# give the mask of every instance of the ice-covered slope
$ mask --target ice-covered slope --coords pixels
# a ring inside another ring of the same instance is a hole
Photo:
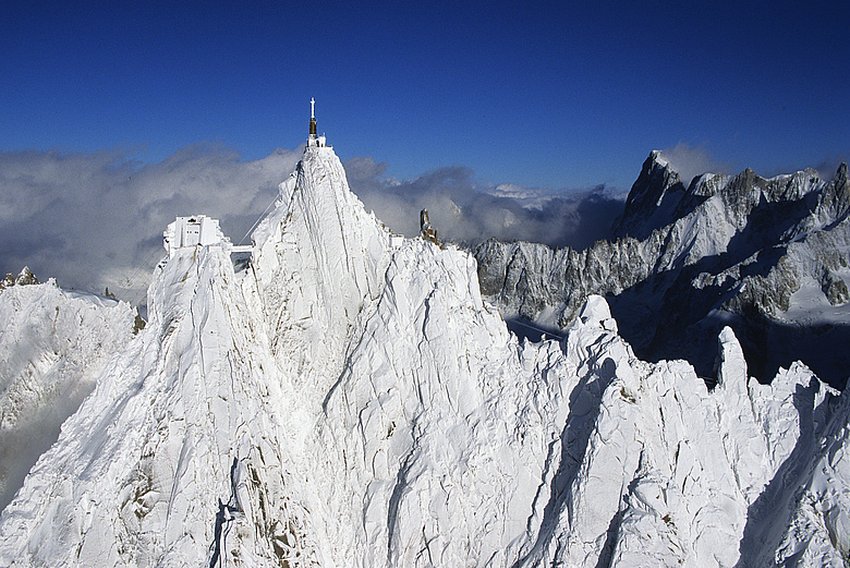
[[[0,510],[8,504],[36,459],[57,439],[61,423],[78,408],[84,397],[92,391],[96,377],[110,356],[125,346],[132,336],[135,311],[127,304],[92,295],[62,291],[52,280],[40,285],[26,267],[17,278],[8,277],[0,286],[0,425]]]
[[[773,558],[768,554],[754,557],[764,564],[769,564],[773,560],[789,566],[846,566],[850,558],[850,544],[847,539],[850,529],[850,451],[850,416],[848,391],[845,390],[839,403],[842,407],[837,410],[830,424],[818,459],[805,468],[802,482],[793,502],[793,514],[781,517],[784,523],[774,523],[770,532],[765,535],[773,542],[781,542]]]
[[[838,419],[833,392],[798,365],[766,387],[750,381],[734,334],[722,335],[724,360],[717,388],[711,393],[686,363],[642,363],[619,336],[605,300],[593,295],[563,342],[525,343],[510,334],[497,312],[481,300],[474,259],[460,250],[439,248],[421,239],[394,240],[348,190],[342,167],[330,148],[310,148],[290,180],[282,184],[279,205],[255,233],[255,253],[249,270],[234,274],[226,244],[183,249],[160,266],[149,294],[150,323],[100,377],[95,391],[63,426],[59,442],[44,454],[0,519],[0,564],[16,566],[539,566],[561,562],[582,566],[668,564],[733,566],[740,558],[738,544],[776,524],[760,501],[795,511],[798,484],[815,461]]]
[[[384,273],[390,261],[390,235],[372,215],[367,213],[358,199],[350,190],[340,161],[329,147],[309,148],[288,180],[281,185],[277,207],[259,226],[252,237],[256,244],[251,274],[243,283],[246,298],[255,313],[262,315],[271,337],[271,349],[284,371],[296,381],[306,380],[302,388],[326,391],[330,385],[323,383],[337,379],[345,354],[344,348],[362,308],[377,298],[384,284]]]
[[[475,249],[483,291],[508,317],[516,315],[560,328],[572,321],[588,294],[597,293],[607,296],[624,334],[644,358],[687,357],[705,374],[710,374],[715,354],[701,347],[725,325],[732,325],[744,344],[748,360],[762,379],[767,380],[780,364],[786,366],[799,357],[840,386],[846,380],[850,359],[833,357],[838,346],[850,339],[850,310],[847,306],[850,277],[850,192],[846,165],[841,166],[832,180],[822,181],[812,169],[766,179],[746,170],[735,177],[705,174],[694,179],[687,188],[659,153],[650,154],[630,194],[614,241],[601,241],[584,250],[554,249],[538,244],[487,242]],[[830,359],[818,355],[824,345],[830,345]],[[817,342],[809,340],[816,332]]]
[[[286,482],[280,459],[278,412],[272,406],[281,402],[280,387],[272,372],[273,364],[261,336],[256,342],[226,251],[220,246],[182,249],[159,270],[149,292],[149,323],[139,336],[99,379],[96,390],[63,426],[59,442],[41,458],[2,518],[2,564],[69,566],[189,566],[208,565],[217,550],[214,535],[231,533],[229,517],[247,518],[248,534],[243,536],[240,522],[228,541],[248,565],[273,558],[273,539],[298,525],[272,524],[263,507],[280,507],[276,489]],[[267,474],[277,481],[259,485]]]

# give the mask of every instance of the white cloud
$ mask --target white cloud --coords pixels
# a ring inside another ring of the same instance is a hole
[[[675,146],[661,151],[663,156],[667,159],[674,170],[679,173],[681,181],[688,186],[693,178],[704,173],[728,173],[729,167],[713,158],[705,148],[691,146],[685,142],[680,142]]]
[[[65,154],[50,152],[28,152],[0,153],[0,264],[4,272],[16,272],[28,264],[40,278],[56,277],[61,286],[102,291],[107,287],[120,296],[136,301],[142,298],[152,269],[164,254],[161,244],[161,232],[178,215],[205,213],[220,218],[224,229],[234,241],[242,237],[254,220],[277,195],[277,184],[289,174],[300,155],[299,150],[279,150],[260,160],[243,161],[233,152],[221,148],[197,146],[179,151],[162,162],[142,165],[119,153]]]
[[[490,238],[541,242],[554,246],[583,247],[607,235],[614,218],[621,213],[623,204],[622,196],[613,196],[604,187],[568,192],[529,188],[515,184],[482,185],[476,182],[471,170],[461,167],[446,167],[429,172],[412,180],[404,181],[383,178],[384,166],[359,157],[346,164],[352,188],[369,208],[391,228],[410,237],[419,231],[419,211],[425,207],[429,210],[431,222],[445,239],[474,244]]]

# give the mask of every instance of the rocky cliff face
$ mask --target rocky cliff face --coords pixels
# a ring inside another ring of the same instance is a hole
[[[588,294],[597,293],[607,296],[623,333],[641,356],[654,360],[667,357],[686,357],[704,374],[711,374],[715,355],[703,347],[725,325],[732,325],[743,341],[749,363],[765,381],[781,366],[801,358],[839,385],[843,385],[850,362],[824,347],[850,340],[847,282],[850,253],[850,188],[847,181],[847,167],[843,164],[831,181],[822,181],[812,169],[766,179],[748,169],[734,177],[706,174],[694,179],[686,190],[659,152],[651,153],[628,198],[625,211],[615,229],[616,240],[601,241],[584,250],[552,249],[539,244],[487,242],[475,249],[483,291],[507,317],[519,316],[553,327],[563,327],[572,320]],[[819,342],[808,344],[804,337],[812,326],[820,326]],[[769,346],[773,342],[797,347],[790,353]]]
[[[235,273],[225,245],[185,248],[160,265],[149,293],[149,324],[98,376],[95,391],[63,425],[59,441],[44,453],[0,519],[0,564],[11,566],[435,566],[644,565],[732,566],[739,562],[791,561],[802,551],[811,562],[839,565],[844,549],[828,537],[844,527],[848,506],[841,493],[824,490],[825,479],[841,478],[846,454],[846,401],[800,364],[781,372],[770,386],[752,380],[733,331],[722,332],[717,387],[711,392],[686,362],[642,362],[620,336],[605,299],[590,294],[560,341],[525,342],[510,333],[498,313],[482,300],[474,258],[450,246],[445,251],[422,239],[392,238],[349,191],[342,167],[330,148],[308,148],[294,175],[282,185],[277,207],[255,232],[251,267]],[[820,528],[806,533],[806,521]]]

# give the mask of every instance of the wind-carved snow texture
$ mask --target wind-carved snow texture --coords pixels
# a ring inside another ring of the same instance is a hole
[[[450,246],[445,251],[421,239],[394,239],[349,191],[342,167],[330,148],[308,148],[294,175],[282,185],[277,207],[254,233],[254,257],[248,270],[234,274],[228,243],[181,249],[159,267],[149,293],[150,322],[98,378],[96,390],[64,425],[58,442],[43,455],[0,518],[0,566],[549,566],[741,565],[784,559],[792,566],[803,550],[808,566],[843,558],[846,540],[829,540],[847,527],[847,402],[800,364],[781,372],[769,387],[748,378],[741,348],[731,330],[723,330],[717,387],[711,392],[686,362],[640,362],[622,337],[603,297],[590,296],[562,341],[524,342],[512,335],[495,309],[482,301],[474,258]]]
[[[539,244],[486,242],[475,249],[483,292],[508,317],[522,317],[553,328],[563,328],[574,318],[589,293],[606,295],[627,339],[643,357],[653,360],[676,357],[689,359],[705,377],[712,373],[715,353],[704,347],[726,325],[731,325],[742,340],[749,363],[761,380],[769,380],[780,366],[787,366],[799,357],[838,386],[845,384],[850,356],[842,347],[850,340],[850,267],[850,188],[844,163],[831,181],[822,181],[812,169],[764,180],[748,169],[734,177],[706,173],[685,186],[660,153],[652,152],[629,194],[624,215],[615,229],[616,241],[601,241],[584,250],[554,249]]]
[[[0,285],[0,428],[0,510],[8,504],[39,456],[58,438],[61,423],[78,408],[84,398],[93,390],[96,377],[112,354],[124,347],[131,338],[135,313],[128,304],[87,294],[64,292],[51,280],[40,285],[26,267],[17,278],[7,277]]]

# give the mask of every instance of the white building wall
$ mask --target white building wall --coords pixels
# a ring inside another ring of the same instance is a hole
[[[179,248],[199,246],[206,246],[218,244],[225,240],[220,230],[218,220],[202,215],[178,217],[167,228],[163,234],[163,245],[172,258]]]
[[[200,227],[199,244],[206,246],[220,242],[220,233],[218,220],[203,216],[200,220]]]

